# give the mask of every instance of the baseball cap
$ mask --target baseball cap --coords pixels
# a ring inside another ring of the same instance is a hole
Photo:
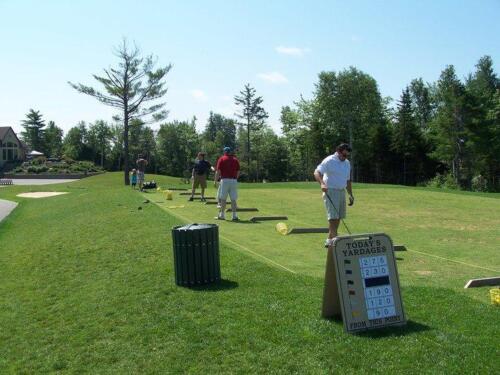
[[[226,146],[223,148],[223,152],[226,153],[230,153],[231,151],[231,147],[227,146]]]

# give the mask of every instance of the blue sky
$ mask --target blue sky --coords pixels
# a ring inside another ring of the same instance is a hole
[[[111,121],[114,110],[98,103],[94,99],[77,93],[66,82],[71,81],[98,86],[91,76],[116,63],[112,50],[124,37],[137,43],[144,53],[157,55],[159,64],[174,64],[167,80],[169,91],[165,98],[170,113],[169,120],[184,120],[196,115],[200,131],[204,126],[210,110],[231,116],[235,110],[233,98],[248,81],[264,99],[264,105],[270,115],[269,124],[278,132],[280,111],[282,105],[290,105],[302,95],[310,99],[319,72],[326,70],[340,70],[354,65],[377,79],[382,95],[398,98],[403,88],[414,78],[420,77],[429,82],[437,80],[442,69],[452,63],[462,78],[473,70],[478,59],[485,54],[493,58],[497,73],[500,59],[500,0],[380,1],[229,1],[105,1],[10,1],[0,0],[0,126],[13,126],[16,131],[21,131],[20,123],[30,108],[40,110],[46,120],[53,120],[66,131],[80,120],[91,122],[100,119]]]

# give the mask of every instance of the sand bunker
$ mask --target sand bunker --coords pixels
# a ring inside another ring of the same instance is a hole
[[[43,198],[55,196],[65,194],[67,194],[67,192],[32,192],[28,193],[22,193],[17,195],[18,197],[29,198]]]

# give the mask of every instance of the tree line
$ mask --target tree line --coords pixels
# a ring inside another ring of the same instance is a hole
[[[483,56],[476,65],[475,71],[462,80],[458,78],[452,64],[444,68],[437,82],[426,83],[420,78],[412,80],[402,91],[401,96],[393,107],[391,98],[381,97],[375,79],[354,67],[338,72],[320,72],[312,100],[300,99],[291,106],[283,106],[281,115],[282,129],[292,168],[289,172],[289,178],[305,178],[310,175],[318,160],[334,151],[335,144],[349,142],[353,149],[351,160],[354,181],[414,185],[430,182],[435,185],[482,191],[500,191],[500,82],[493,68],[493,60],[488,56]]]
[[[105,94],[81,84],[70,84],[79,91],[95,97],[105,104],[120,108],[122,114],[109,123],[100,119],[91,124],[79,123],[65,134],[51,121],[46,126],[39,112],[31,110],[22,124],[26,130],[21,135],[29,147],[50,156],[64,156],[77,160],[90,160],[109,170],[125,170],[126,175],[139,153],[149,160],[148,171],[176,176],[187,176],[198,151],[205,151],[214,164],[224,146],[232,146],[242,162],[242,179],[248,181],[309,180],[317,164],[340,143],[348,142],[352,147],[351,161],[354,181],[411,185],[425,184],[483,191],[500,191],[500,82],[493,68],[493,60],[488,56],[482,57],[468,76],[460,80],[451,64],[444,68],[437,82],[427,83],[420,78],[414,79],[404,88],[397,102],[380,94],[376,79],[354,67],[337,72],[325,71],[320,73],[311,99],[301,98],[281,109],[281,135],[276,134],[268,124],[263,99],[249,83],[234,98],[238,110],[233,119],[211,112],[202,132],[197,132],[196,117],[188,121],[165,121],[164,102],[141,109],[144,102],[161,98],[167,90],[162,87],[171,65],[155,70],[153,58],[141,59],[137,48],[131,50],[124,44],[117,55],[121,60],[120,68],[105,70],[105,76],[93,76],[105,87]],[[150,122],[164,120],[154,131]],[[145,115],[153,115],[152,121],[145,120]],[[143,85],[139,84],[142,78],[147,79]]]

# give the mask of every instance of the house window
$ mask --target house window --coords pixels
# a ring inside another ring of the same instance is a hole
[[[14,161],[18,160],[19,154],[18,150],[18,146],[16,143],[12,142],[3,142],[5,143],[1,144],[2,147],[0,156],[1,160],[6,161]]]

